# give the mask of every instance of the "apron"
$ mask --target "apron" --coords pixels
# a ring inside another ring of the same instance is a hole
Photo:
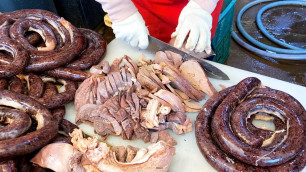
[[[132,0],[139,12],[142,16],[148,28],[150,35],[159,39],[165,42],[169,42],[171,38],[171,34],[174,32],[177,25],[179,16],[182,10],[187,4],[190,1],[186,0]],[[219,0],[215,9],[211,14],[213,19],[212,21],[211,38],[212,39],[214,35],[217,26],[220,13],[222,8],[223,0]]]

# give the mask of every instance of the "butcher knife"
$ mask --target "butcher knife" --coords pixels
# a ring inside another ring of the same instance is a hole
[[[147,49],[146,50],[154,54],[158,51],[171,51],[173,52],[181,55],[183,59],[183,61],[191,60],[195,60],[198,61],[204,70],[208,77],[224,80],[229,80],[229,78],[226,74],[216,67],[206,62],[208,60],[200,59],[198,58],[193,56],[166,43],[151,36],[149,36],[149,44]]]

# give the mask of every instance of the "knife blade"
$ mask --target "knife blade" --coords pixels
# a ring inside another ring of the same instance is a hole
[[[149,44],[147,49],[146,50],[154,54],[159,51],[171,51],[173,52],[181,55],[183,59],[183,61],[192,60],[190,59],[198,61],[206,73],[208,77],[210,77],[222,80],[229,80],[229,78],[226,74],[216,67],[206,62],[206,60],[197,58],[193,56],[166,43],[151,36],[149,36]],[[211,54],[209,55],[213,55],[215,54]]]

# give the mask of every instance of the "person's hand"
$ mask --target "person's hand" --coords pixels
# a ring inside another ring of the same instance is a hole
[[[139,48],[143,49],[147,48],[148,44],[148,30],[142,17],[139,12],[137,12],[122,21],[114,23],[112,23],[112,28],[116,38],[127,42],[132,46],[134,47],[138,46]]]
[[[174,33],[172,33],[171,37],[177,37],[173,45],[177,48],[181,48],[183,44],[184,41],[189,33],[189,34],[185,48],[189,50],[189,51],[202,52],[205,50],[208,55],[211,51],[211,34],[210,30],[212,27],[212,16],[206,11],[201,8],[197,3],[192,0],[190,0],[188,4],[184,7],[180,14],[178,24]]]

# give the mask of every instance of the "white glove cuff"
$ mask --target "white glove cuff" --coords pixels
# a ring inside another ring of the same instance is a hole
[[[206,20],[209,28],[211,29],[212,27],[212,18],[211,14],[202,8],[199,4],[192,0],[190,0],[188,4],[187,3],[186,8],[190,9],[190,12],[198,14],[201,18]]]
[[[119,22],[114,23],[113,22],[112,27],[114,30],[117,26],[118,27],[126,25],[138,24],[142,24],[145,25],[145,23],[141,15],[137,10],[135,13],[123,20]]]
[[[214,10],[216,7],[219,0],[192,0],[195,2],[203,9],[206,11],[211,14]]]

